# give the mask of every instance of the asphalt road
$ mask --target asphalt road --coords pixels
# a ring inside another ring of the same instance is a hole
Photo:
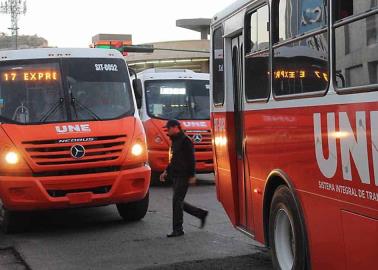
[[[250,269],[272,269],[268,252],[259,246],[250,239],[233,229],[220,204],[215,199],[215,187],[211,185],[202,185],[191,188],[187,197],[188,201],[208,209],[210,213],[207,225],[204,230],[198,229],[199,221],[189,216],[185,215],[185,237],[167,240],[166,235],[171,230],[171,199],[172,193],[170,188],[158,187],[152,188],[150,194],[150,209],[144,220],[134,223],[126,223],[121,220],[114,206],[95,208],[58,211],[35,214],[28,233],[9,235],[0,234],[0,270],[30,269],[34,270],[69,269],[89,269],[93,270],[102,269],[149,269],[153,270],[162,269],[225,269],[229,270]]]

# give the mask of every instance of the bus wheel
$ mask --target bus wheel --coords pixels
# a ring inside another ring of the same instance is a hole
[[[288,270],[295,269],[301,270],[306,269],[306,250],[307,244],[304,230],[301,224],[300,214],[298,212],[294,197],[287,186],[280,186],[276,190],[272,200],[270,212],[269,225],[269,237],[274,269]]]
[[[117,207],[119,215],[126,221],[136,221],[140,220],[145,217],[146,214],[148,209],[149,201],[149,193],[147,193],[146,197],[140,201],[134,202],[117,204]]]
[[[0,225],[3,232],[7,234],[24,232],[26,230],[29,219],[29,215],[27,213],[12,211],[6,209],[2,207],[0,210]]]

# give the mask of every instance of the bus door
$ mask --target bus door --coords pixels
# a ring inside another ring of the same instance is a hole
[[[245,171],[246,167],[245,166],[245,144],[244,119],[243,108],[244,101],[243,96],[244,96],[243,77],[243,58],[244,60],[243,51],[243,36],[241,35],[232,39],[231,43],[232,67],[233,88],[234,104],[234,116],[235,138],[235,145],[236,163],[239,199],[239,227],[248,231],[252,225],[250,221],[252,218],[252,205],[249,200],[251,199],[250,186],[248,183]]]

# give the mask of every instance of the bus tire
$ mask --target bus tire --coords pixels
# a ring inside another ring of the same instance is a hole
[[[29,224],[29,216],[28,214],[23,212],[11,211],[4,208],[1,209],[0,218],[0,222],[1,230],[6,234],[19,233],[24,232],[27,228],[27,224]]]
[[[139,201],[127,203],[123,203],[117,204],[117,209],[120,216],[126,221],[138,221],[144,218],[147,212],[149,204],[149,193],[147,193],[146,197],[143,199]]]
[[[302,225],[300,214],[293,195],[288,187],[284,185],[277,188],[273,196],[270,210],[269,223],[269,239],[271,250],[274,269],[287,270],[295,269],[296,270],[303,270],[307,268],[307,240],[304,229]]]

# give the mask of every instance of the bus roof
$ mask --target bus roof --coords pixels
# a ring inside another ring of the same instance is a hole
[[[187,69],[174,69],[154,68],[150,68],[152,69],[147,69],[139,73],[141,74],[164,73],[175,73],[173,72],[180,73],[195,73],[194,71]]]
[[[39,48],[37,49],[32,49],[12,50],[0,51],[0,61],[23,60],[41,59],[60,58],[123,58],[122,54],[116,50],[103,49],[83,48]]]
[[[212,24],[215,24],[221,21],[227,17],[231,15],[235,12],[248,5],[250,3],[255,1],[252,0],[238,0],[236,1],[223,10],[217,13],[213,18]]]
[[[197,73],[191,70],[185,69],[148,69],[144,71],[139,73],[138,74],[138,78],[145,81],[146,80],[167,80],[184,79],[195,80],[193,79],[200,80],[209,80],[209,74],[207,73]]]

